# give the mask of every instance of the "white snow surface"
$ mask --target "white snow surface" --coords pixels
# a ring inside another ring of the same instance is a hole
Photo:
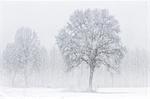
[[[122,97],[130,95],[133,96],[137,96],[139,95],[144,96],[148,96],[149,91],[150,93],[150,88],[100,88],[98,89],[94,92],[82,91],[76,90],[72,90],[60,88],[15,88],[1,87],[0,90],[0,99],[7,99],[9,97],[16,99],[18,99],[20,98],[18,97],[23,97],[21,98],[20,99],[24,98],[27,99],[24,97],[29,97],[35,99],[40,99],[40,98],[42,99],[47,97],[51,97],[50,99],[53,97],[58,98],[77,97],[81,98],[82,96],[82,99],[88,97],[86,98],[95,97],[99,98],[97,97],[114,96],[122,96]],[[37,97],[39,98],[36,98]],[[41,98],[42,97],[44,98]],[[28,99],[30,98],[27,98]]]

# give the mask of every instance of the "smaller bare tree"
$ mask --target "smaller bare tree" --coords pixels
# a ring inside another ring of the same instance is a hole
[[[15,37],[15,42],[11,44],[8,44],[6,48],[3,53],[3,59],[7,70],[13,71],[14,72],[13,81],[12,79],[12,84],[14,84],[14,82],[16,75],[17,72],[22,70],[23,71],[26,87],[28,84],[27,80],[29,75],[32,71],[37,71],[39,72],[41,68],[44,64],[46,59],[45,58],[47,53],[45,49],[41,47],[40,42],[38,39],[37,34],[29,28],[21,28],[19,29],[18,29],[16,34]]]

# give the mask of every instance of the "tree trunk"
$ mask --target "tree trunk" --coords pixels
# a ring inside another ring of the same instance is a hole
[[[111,73],[111,79],[112,87],[114,87],[114,75],[115,74]]]
[[[25,87],[28,87],[27,76],[27,72],[28,71],[24,70],[24,75]]]
[[[90,71],[89,84],[89,91],[92,91],[93,87],[92,88],[93,79],[94,67],[90,67]]]
[[[16,72],[15,70],[12,80],[12,87],[14,87],[14,84],[16,76]]]

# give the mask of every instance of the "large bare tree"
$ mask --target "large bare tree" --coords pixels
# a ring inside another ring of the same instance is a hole
[[[119,64],[121,60],[124,56],[125,48],[121,43],[119,35],[120,31],[118,21],[112,16],[108,13],[108,10],[104,9],[96,9],[92,10],[88,9],[84,11],[80,10],[76,10],[70,18],[69,22],[67,24],[60,32],[56,38],[57,39],[57,43],[64,58],[65,62],[67,65],[69,71],[75,67],[76,67],[80,66],[82,62],[86,62],[90,69],[89,84],[89,89],[92,90],[92,86],[93,74],[94,72],[98,67],[105,66],[110,70],[118,71],[119,69]]]

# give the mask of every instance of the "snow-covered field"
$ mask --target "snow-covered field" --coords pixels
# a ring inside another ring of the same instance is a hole
[[[150,93],[150,88],[101,88],[96,90],[98,91],[94,92],[78,91],[69,90],[60,88],[51,89],[53,88],[4,88],[4,87],[0,89],[0,99],[78,99],[76,98],[83,99],[108,99],[113,97],[113,99],[130,99],[130,97],[132,97],[132,99],[138,98],[136,99],[147,99],[148,97],[149,91]]]

